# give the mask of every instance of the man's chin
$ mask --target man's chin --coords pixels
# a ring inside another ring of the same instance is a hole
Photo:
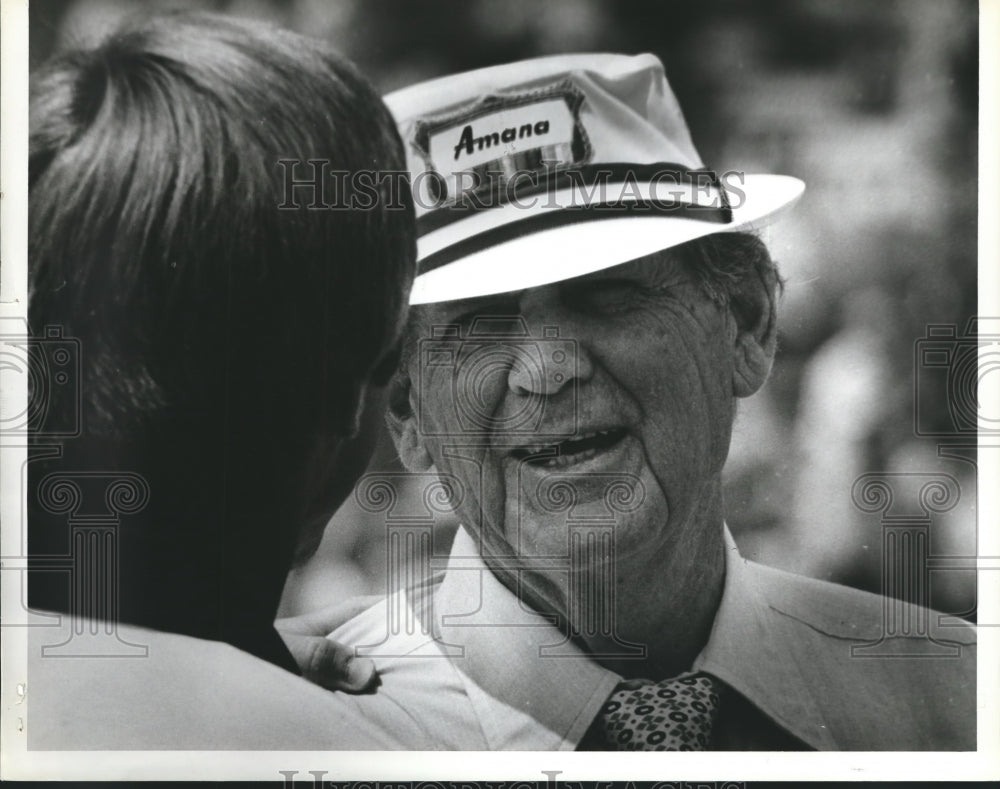
[[[665,506],[643,507],[637,512],[621,514],[614,518],[595,518],[585,517],[555,520],[549,515],[534,513],[522,515],[515,532],[508,532],[515,551],[530,566],[532,558],[544,557],[543,565],[548,566],[552,558],[565,557],[591,566],[613,562],[620,567],[629,564],[632,556],[645,560],[662,544],[669,513]]]

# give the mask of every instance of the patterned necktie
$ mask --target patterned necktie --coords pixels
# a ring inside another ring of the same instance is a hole
[[[657,683],[645,680],[628,681],[619,685],[606,702],[594,724],[595,732],[607,746],[617,750],[652,751],[682,751],[705,750],[708,746],[714,719],[718,709],[720,687],[711,676],[701,673],[689,673]]]

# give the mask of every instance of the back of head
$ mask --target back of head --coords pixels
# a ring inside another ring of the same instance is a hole
[[[126,27],[95,48],[60,55],[33,75],[31,99],[29,246],[30,292],[29,322],[37,335],[48,325],[79,341],[81,377],[74,391],[47,404],[53,414],[79,412],[80,436],[63,443],[62,470],[104,468],[139,472],[151,483],[148,517],[120,530],[122,572],[125,579],[176,558],[194,572],[213,573],[222,550],[268,601],[285,576],[282,562],[294,537],[294,514],[288,507],[317,443],[329,448],[351,432],[362,387],[379,359],[394,342],[412,278],[415,246],[408,189],[352,201],[357,178],[330,179],[329,172],[402,171],[406,167],[394,122],[376,93],[352,66],[320,42],[254,22],[207,15],[169,15]],[[65,516],[46,530],[43,512],[32,525],[33,554],[58,552],[66,537]],[[165,594],[154,617],[137,602],[121,604],[123,618],[159,626],[172,604]],[[293,181],[311,181],[323,169],[340,208]],[[59,602],[33,589],[33,603],[59,608]],[[32,463],[31,484],[54,466]],[[167,582],[167,570],[156,570],[157,581]]]
[[[215,383],[240,388],[239,403],[253,402],[257,419],[281,422],[288,436],[291,419],[340,429],[350,412],[350,382],[363,379],[390,336],[406,290],[413,245],[405,210],[319,210],[305,191],[287,195],[287,176],[303,179],[317,159],[340,171],[403,169],[395,126],[377,95],[350,65],[313,40],[251,22],[199,15],[166,17],[122,30],[95,49],[67,54],[45,66],[32,82],[30,245],[32,326],[54,321],[82,342],[87,435],[119,435],[167,414],[199,423],[211,403],[220,403]],[[299,405],[293,414],[266,410],[285,406],[289,397]],[[315,396],[317,380],[327,389]]]

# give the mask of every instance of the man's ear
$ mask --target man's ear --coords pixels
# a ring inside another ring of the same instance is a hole
[[[410,398],[411,387],[410,378],[403,373],[397,373],[389,384],[390,388],[389,406],[386,412],[386,424],[403,466],[409,471],[420,472],[429,470],[434,463],[423,444]]]
[[[736,397],[747,397],[755,393],[765,382],[770,372],[776,351],[777,337],[777,298],[779,290],[779,282],[776,270],[769,268],[764,273],[748,276],[740,286],[737,292],[731,295],[730,308],[736,323],[736,334],[734,342],[733,392]]]

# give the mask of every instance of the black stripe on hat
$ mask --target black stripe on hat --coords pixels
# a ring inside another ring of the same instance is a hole
[[[726,224],[732,222],[732,211],[728,206],[720,207],[703,206],[680,201],[658,200],[631,200],[591,205],[573,206],[532,216],[481,232],[446,247],[424,258],[419,264],[418,274],[422,274],[483,250],[533,233],[582,222],[633,215],[668,214],[674,217]]]
[[[710,170],[693,170],[680,164],[664,162],[649,164],[621,163],[604,163],[545,170],[521,169],[516,176],[508,177],[504,173],[499,159],[465,171],[481,185],[468,191],[456,202],[435,208],[417,219],[418,233],[422,236],[484,210],[494,209],[513,202],[570,188],[589,188],[599,189],[643,183],[682,183],[713,187],[719,192],[720,206],[699,206],[674,200],[649,200],[646,205],[664,205],[659,210],[678,210],[678,206],[688,206],[709,212],[721,211],[726,218],[708,220],[732,222],[731,208],[726,191],[715,172]],[[626,202],[619,200],[599,203],[604,207]],[[577,210],[583,207],[574,204],[562,210]],[[633,201],[638,207],[643,201]]]

